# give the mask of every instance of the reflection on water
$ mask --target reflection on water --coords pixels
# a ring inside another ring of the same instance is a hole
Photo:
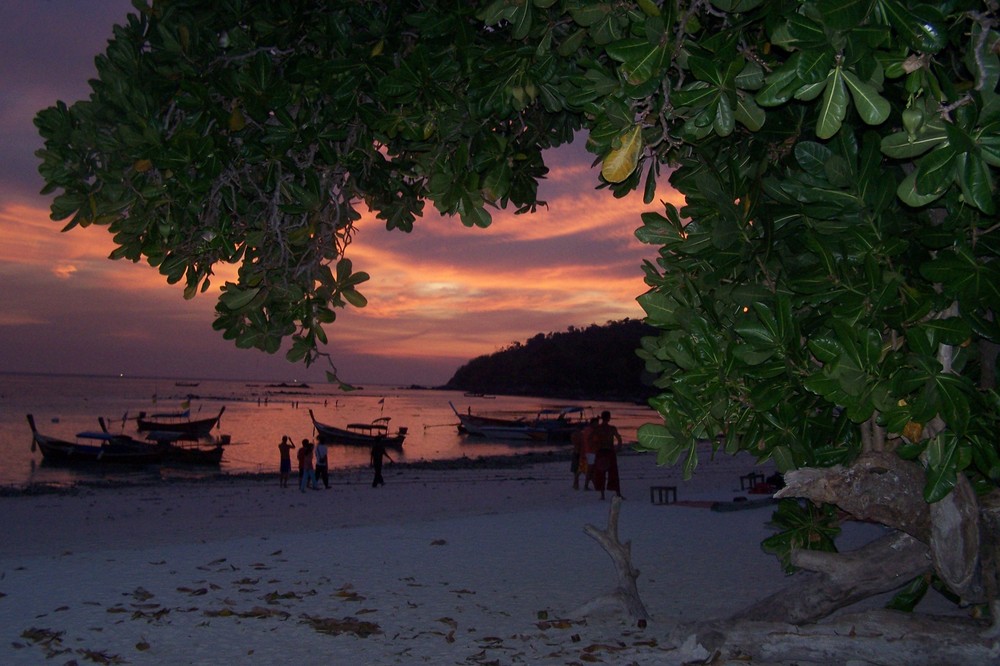
[[[298,445],[302,439],[315,437],[308,410],[312,409],[318,421],[338,426],[389,416],[392,431],[403,425],[409,429],[402,451],[394,451],[393,458],[405,462],[450,459],[565,449],[566,445],[534,444],[522,441],[485,440],[460,434],[449,401],[460,411],[499,416],[523,415],[531,418],[541,409],[569,405],[582,406],[595,415],[607,408],[626,442],[633,441],[640,424],[659,420],[655,412],[647,407],[624,403],[592,401],[563,401],[536,398],[499,396],[489,399],[466,396],[460,392],[374,387],[346,394],[327,384],[303,386],[257,382],[209,380],[181,382],[171,379],[152,379],[4,374],[0,396],[0,449],[5,463],[0,468],[0,485],[22,485],[29,483],[132,482],[202,476],[209,474],[278,472],[277,445],[286,434]],[[98,429],[98,417],[105,417],[111,430],[137,436],[134,418],[141,412],[168,412],[190,407],[192,419],[215,415],[221,406],[227,407],[215,434],[229,434],[232,444],[228,446],[220,469],[189,469],[163,466],[135,469],[79,469],[44,465],[40,452],[31,452],[31,438],[25,415],[34,414],[40,433],[72,440],[76,432]],[[366,447],[330,445],[330,468],[367,466],[369,453]]]

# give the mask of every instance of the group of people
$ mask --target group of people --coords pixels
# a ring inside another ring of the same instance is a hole
[[[573,451],[571,470],[574,476],[573,489],[580,489],[580,477],[584,476],[584,490],[590,490],[591,484],[600,494],[600,499],[605,499],[606,491],[614,492],[617,496],[622,497],[616,448],[622,446],[623,440],[616,427],[610,424],[611,414],[606,410],[572,435]],[[304,493],[308,488],[318,490],[321,481],[326,489],[330,489],[327,445],[319,440],[315,445],[310,439],[303,439],[297,453],[300,491]],[[280,487],[288,487],[291,470],[291,451],[297,448],[286,434],[278,446],[280,457]],[[382,443],[376,442],[371,449],[370,464],[374,471],[373,488],[386,484],[382,474],[383,458],[393,462]]]
[[[571,440],[574,448],[571,463],[571,470],[574,476],[573,489],[579,489],[580,476],[584,476],[584,490],[589,490],[592,483],[594,489],[600,492],[600,499],[605,499],[605,491],[610,491],[621,497],[621,487],[617,461],[616,446],[620,447],[624,442],[616,427],[610,424],[611,414],[606,410],[601,413],[599,418],[595,417],[583,428],[573,433]]]
[[[319,484],[321,481],[326,489],[330,489],[327,445],[322,440],[314,444],[310,439],[303,439],[297,453],[300,491],[304,493],[307,489],[319,490]],[[280,487],[287,487],[291,471],[291,450],[296,448],[289,436],[285,435],[278,446],[280,458]],[[383,458],[393,462],[382,443],[376,443],[371,449],[371,465],[374,469],[373,488],[385,484],[382,474]]]

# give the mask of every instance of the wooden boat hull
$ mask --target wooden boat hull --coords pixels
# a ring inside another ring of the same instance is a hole
[[[379,443],[386,447],[398,448],[402,446],[407,433],[406,428],[401,428],[395,433],[389,433],[387,428],[384,430],[375,428],[368,424],[355,424],[355,428],[365,427],[372,430],[375,434],[369,434],[334,426],[317,421],[311,409],[310,415],[319,440],[327,444],[334,444],[368,446]]]
[[[41,434],[37,430],[32,416],[28,414],[28,421],[32,431],[32,442],[41,452],[45,461],[52,464],[68,464],[147,465],[161,463],[165,454],[159,447],[134,440],[126,436],[112,436],[105,433],[82,433],[77,437],[86,438],[89,442],[73,442]]]
[[[169,464],[219,466],[225,451],[223,445],[205,446],[190,446],[174,443],[161,445],[164,451],[164,462]]]
[[[141,432],[153,431],[177,433],[181,433],[186,436],[196,438],[209,437],[213,428],[217,426],[225,409],[224,406],[215,417],[195,420],[173,420],[162,418],[157,418],[153,415],[146,417],[145,413],[140,413],[137,419],[137,429]]]
[[[516,419],[506,419],[459,412],[453,404],[449,403],[460,422],[459,431],[470,435],[490,438],[520,440],[538,442],[569,442],[572,432],[584,426],[584,421],[571,421],[564,418],[566,414],[583,410],[579,408],[556,410],[543,410],[534,420]]]

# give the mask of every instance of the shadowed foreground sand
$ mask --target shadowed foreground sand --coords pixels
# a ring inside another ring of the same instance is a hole
[[[776,559],[760,551],[759,542],[769,534],[769,508],[728,512],[709,511],[706,500],[730,500],[741,495],[739,476],[760,468],[744,457],[703,463],[692,482],[681,482],[675,471],[656,467],[650,455],[622,455],[623,495],[619,535],[631,541],[640,592],[654,620],[642,630],[615,616],[576,618],[571,611],[615,585],[612,562],[582,527],[606,525],[609,503],[599,501],[595,492],[573,491],[567,462],[502,469],[427,469],[387,466],[385,487],[372,490],[367,469],[336,475],[330,490],[280,489],[276,477],[244,477],[137,487],[79,488],[70,493],[1,497],[0,510],[5,537],[0,545],[0,658],[5,664],[78,663],[182,664],[316,662],[394,664],[565,664],[569,663],[678,664],[700,655],[670,646],[666,635],[677,622],[726,616],[786,583]],[[651,505],[649,485],[676,484],[681,505]]]

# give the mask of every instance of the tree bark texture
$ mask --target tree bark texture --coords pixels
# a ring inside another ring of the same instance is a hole
[[[701,625],[697,631],[697,642],[710,652],[729,660],[748,660],[753,663],[810,665],[845,664],[876,664],[880,666],[922,666],[1000,664],[1000,641],[989,633],[985,623],[947,617],[936,617],[882,610],[842,616],[816,625],[798,626],[776,622],[744,621],[726,621]],[[676,636],[679,645],[686,636]]]
[[[731,619],[780,622],[799,625],[815,622],[842,608],[872,596],[900,588],[914,578],[931,570],[932,566],[928,545],[902,532],[893,532],[855,551],[842,554],[803,550],[795,551],[792,556],[792,564],[808,571],[795,575],[791,585],[740,611]]]
[[[590,614],[602,607],[611,605],[619,606],[633,622],[647,622],[649,615],[639,595],[636,582],[640,572],[631,565],[631,541],[620,542],[618,535],[618,521],[622,499],[615,495],[611,500],[607,529],[601,530],[589,524],[585,526],[584,531],[598,542],[609,555],[614,563],[617,575],[618,586],[611,592],[596,598],[574,611],[573,615],[582,616]]]
[[[853,465],[824,468],[805,468],[788,472],[785,476],[786,487],[778,491],[774,497],[805,497],[816,503],[834,504],[857,519],[879,523],[907,533],[922,541],[929,541],[931,526],[930,511],[921,493],[926,479],[922,467],[916,463],[903,460],[891,452],[874,452],[860,456]]]

